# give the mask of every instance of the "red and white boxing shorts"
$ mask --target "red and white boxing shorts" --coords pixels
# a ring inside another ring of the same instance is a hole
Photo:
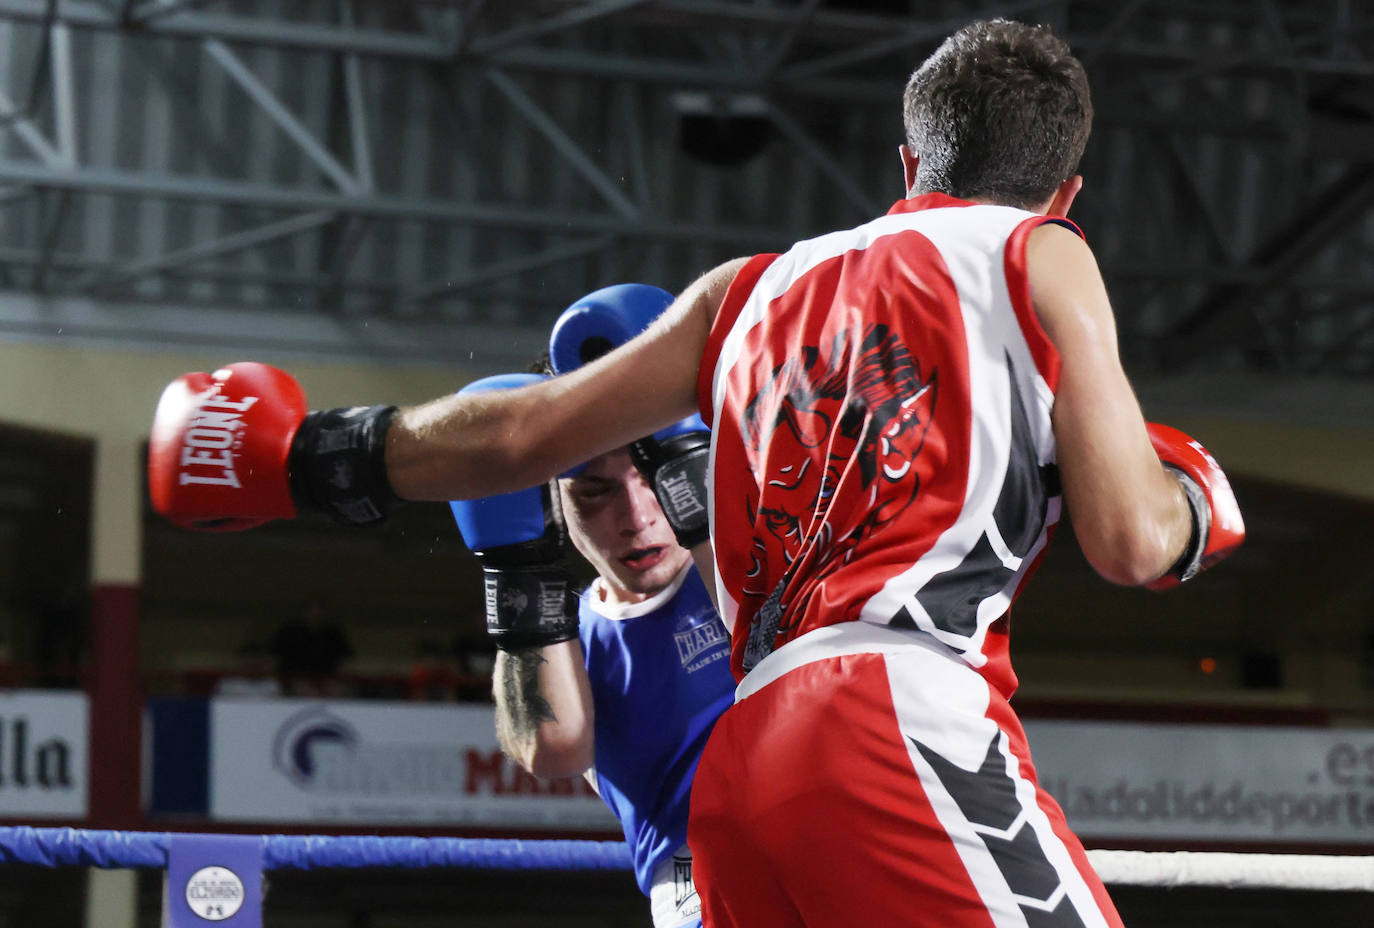
[[[719,719],[701,758],[692,793],[688,836],[706,928],[851,928],[855,925],[912,926],[916,928],[1122,928],[1114,907],[1054,800],[1038,787],[1022,728],[1009,706],[973,668],[918,634],[859,622],[849,622],[812,631],[768,655],[739,685],[736,704]]]

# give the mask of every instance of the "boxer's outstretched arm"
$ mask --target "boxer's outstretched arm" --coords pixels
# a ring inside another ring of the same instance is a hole
[[[1140,406],[1120,364],[1115,324],[1106,290],[1091,250],[1076,234],[1061,226],[1050,223],[1033,230],[1026,251],[1032,299],[1044,330],[1059,352],[1061,367],[1052,416],[1065,502],[1080,548],[1096,571],[1111,582],[1136,586],[1158,578],[1180,558],[1190,538],[1190,509],[1178,482],[1167,475],[1150,443]]]
[[[594,727],[593,704],[580,642],[575,639],[549,646],[498,652],[493,677],[497,738],[504,751],[529,772],[544,779],[558,779],[580,775],[592,766],[594,758]]]
[[[745,259],[738,259],[718,266],[693,282],[647,331],[609,354],[573,372],[534,386],[492,394],[450,396],[400,411],[387,434],[386,466],[391,488],[403,499],[446,500],[490,495],[536,485],[577,464],[635,440],[695,412],[698,369],[709,329],[726,290]]]
[[[521,389],[445,397],[401,411],[390,405],[309,411],[301,386],[286,372],[257,362],[232,363],[211,373],[191,372],[172,380],[158,400],[150,436],[148,480],[155,510],[178,525],[208,531],[241,530],[306,511],[325,513],[348,525],[364,525],[382,521],[398,499],[442,501],[482,498],[535,486],[582,462],[674,423],[695,410],[697,373],[707,336],[723,296],[743,261],[723,264],[695,281],[647,331],[599,360],[562,377]]]

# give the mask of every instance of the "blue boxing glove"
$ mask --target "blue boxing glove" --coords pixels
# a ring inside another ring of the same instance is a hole
[[[695,415],[630,444],[631,458],[654,490],[659,503],[681,546],[689,548],[709,538],[706,484],[710,434],[700,416]],[[554,373],[565,374],[611,351],[643,332],[673,301],[671,293],[654,286],[632,283],[615,285],[597,290],[570,305],[556,322],[550,337],[549,354]]]
[[[498,647],[507,651],[551,645],[578,637],[577,602],[571,578],[561,565],[567,538],[556,495],[545,485],[480,499],[451,501],[450,506],[464,542],[479,560],[483,572],[487,631]],[[462,393],[515,388],[545,379],[543,374],[509,374],[483,378],[463,388]]]
[[[597,290],[581,298],[565,309],[556,322],[551,333],[549,347],[550,362],[555,374],[565,374],[598,358],[643,332],[673,302],[674,296],[667,291],[650,285],[632,283],[614,285]]]

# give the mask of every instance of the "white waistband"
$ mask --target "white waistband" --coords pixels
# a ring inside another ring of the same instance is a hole
[[[692,855],[687,846],[683,844],[668,858],[660,862],[653,872],[649,896],[651,912],[654,928],[683,928],[700,925],[701,904],[692,877]]]
[[[947,649],[921,632],[894,628],[861,621],[848,621],[813,630],[787,643],[761,660],[738,684],[734,701],[739,702],[791,671],[814,661],[848,654],[871,653],[894,653],[917,649],[930,651],[952,660],[962,662]]]

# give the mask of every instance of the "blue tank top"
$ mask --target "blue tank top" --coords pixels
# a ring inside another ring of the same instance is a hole
[[[715,721],[732,702],[736,682],[729,668],[729,637],[694,566],[686,569],[670,587],[643,603],[621,608],[595,604],[590,590],[580,600],[580,632],[594,704],[595,771],[599,793],[620,822],[632,854],[637,882],[647,896],[654,868],[685,843],[690,789],[697,763]]]

